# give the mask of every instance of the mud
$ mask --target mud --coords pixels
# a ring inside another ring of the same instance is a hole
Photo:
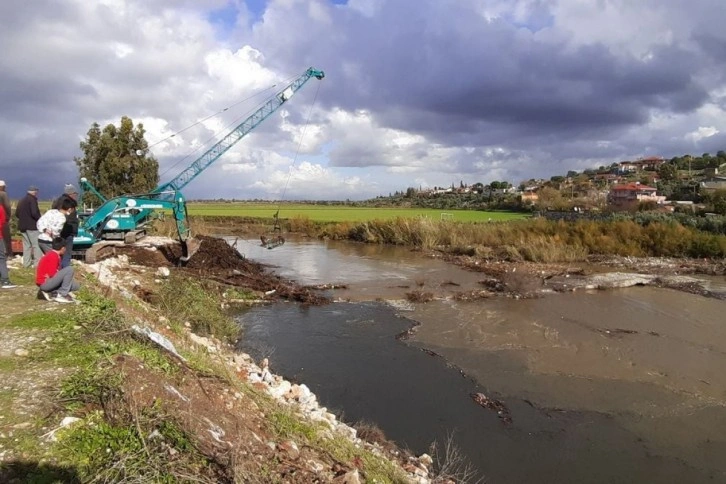
[[[510,411],[502,401],[488,397],[479,391],[475,393],[470,393],[470,397],[474,400],[475,403],[484,408],[495,411],[500,419],[505,425],[513,422]]]
[[[316,288],[301,285],[273,274],[268,266],[246,259],[223,239],[213,237],[201,236],[199,249],[186,264],[182,264],[181,258],[182,254],[179,244],[171,243],[152,248],[132,246],[118,247],[118,254],[127,256],[131,264],[155,268],[179,266],[180,271],[190,276],[214,281],[224,286],[242,288],[264,293],[267,299],[284,299],[309,304],[324,304],[330,301],[327,297],[319,293]],[[142,299],[148,300],[150,294],[142,294]]]

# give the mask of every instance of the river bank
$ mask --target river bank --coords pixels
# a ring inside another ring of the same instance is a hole
[[[0,362],[3,384],[0,396],[0,476],[4,482],[26,482],[28,478],[75,482],[132,480],[218,482],[432,482],[434,462],[429,456],[414,457],[390,442],[373,425],[348,426],[320,404],[307,387],[271,373],[268,360],[255,361],[232,346],[237,336],[225,310],[232,306],[286,300],[318,305],[326,300],[314,291],[267,272],[263,266],[239,257],[223,240],[204,239],[200,251],[186,268],[175,268],[175,250],[149,238],[145,247],[121,249],[116,257],[91,265],[77,265],[85,287],[79,296],[80,304],[61,306],[36,299],[31,272],[12,264],[11,274],[21,286],[1,294],[3,308]]]

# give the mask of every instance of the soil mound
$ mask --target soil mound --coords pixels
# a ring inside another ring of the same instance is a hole
[[[139,265],[147,267],[163,267],[173,265],[160,250],[130,246],[121,246],[116,249],[116,255],[127,255],[130,264]]]
[[[209,236],[198,236],[199,249],[183,267],[183,271],[227,286],[242,287],[263,293],[269,298],[280,298],[315,305],[328,303],[329,299],[311,288],[300,286],[267,271],[265,265],[245,258],[223,239]],[[181,244],[174,243],[160,247],[156,250],[140,247],[120,247],[117,253],[127,255],[131,264],[149,267],[180,266]]]
[[[242,256],[229,244],[224,239],[202,236],[197,239],[201,242],[199,249],[189,261],[186,265],[187,268],[192,269],[215,271],[216,270],[235,270],[247,272],[250,271],[261,272],[262,268],[260,264],[249,261]]]

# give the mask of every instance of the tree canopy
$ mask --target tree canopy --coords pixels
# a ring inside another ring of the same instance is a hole
[[[158,162],[149,151],[147,142],[144,137],[145,131],[141,123],[135,124],[128,116],[122,116],[119,127],[109,123],[102,131],[99,124],[94,122],[80,146],[84,156],[74,158],[81,177],[85,177],[105,197],[110,198],[125,194],[135,194],[148,192],[157,186],[159,181]]]

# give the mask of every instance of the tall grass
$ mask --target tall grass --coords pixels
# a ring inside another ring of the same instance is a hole
[[[302,214],[283,221],[283,232],[293,232],[310,236],[340,240],[352,240],[367,243],[401,245],[425,249],[438,249],[454,253],[540,262],[582,261],[589,255],[696,257],[726,257],[726,235],[703,231],[689,225],[682,225],[677,219],[656,219],[638,220],[617,218],[610,220],[553,221],[542,218],[501,222],[462,222],[421,217],[400,217],[389,219],[377,219],[361,222],[317,222]],[[196,233],[204,233],[210,222],[203,217],[195,217],[192,222]],[[239,225],[227,218],[229,231]],[[249,220],[238,219],[245,225]],[[172,232],[172,225],[166,229]]]
[[[589,254],[630,256],[714,257],[726,257],[726,236],[704,232],[682,225],[677,222],[656,222],[643,225],[631,220],[563,222],[540,219],[524,221],[471,224],[425,219],[407,219],[399,218],[391,220],[375,220],[358,224],[349,229],[347,238],[363,242],[413,246],[425,249],[439,248],[458,253],[482,254],[538,262],[576,261],[585,259]]]

